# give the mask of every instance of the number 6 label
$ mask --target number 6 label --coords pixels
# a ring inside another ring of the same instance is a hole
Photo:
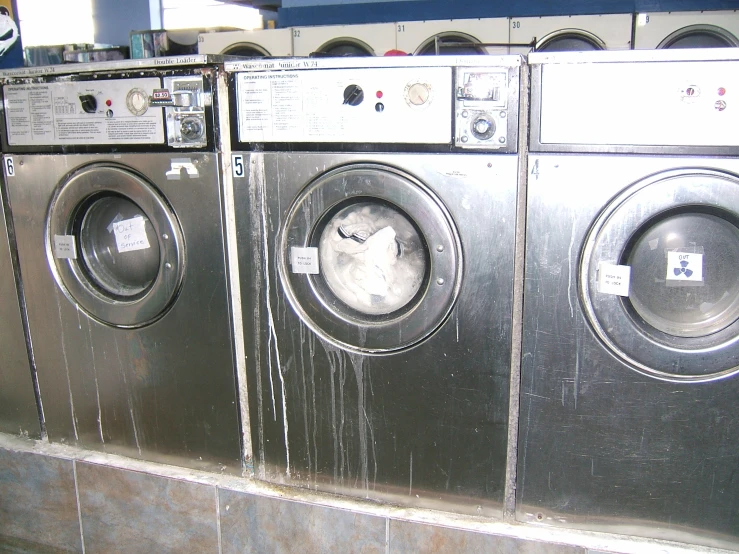
[[[6,176],[9,177],[13,177],[15,173],[14,164],[14,162],[12,156],[6,156],[5,159],[5,168]]]
[[[232,155],[232,169],[234,177],[244,177],[245,173],[243,155]]]

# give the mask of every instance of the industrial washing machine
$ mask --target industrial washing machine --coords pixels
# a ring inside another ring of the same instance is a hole
[[[226,64],[234,82],[234,152],[232,160],[245,340],[252,447],[255,474],[259,479],[408,505],[434,507],[474,514],[501,515],[506,486],[515,236],[517,208],[520,57],[456,57],[438,56],[257,61]]]
[[[198,54],[216,54],[255,57],[285,57],[293,55],[293,31],[290,27],[283,29],[269,29],[249,31],[232,31],[203,33],[199,35],[198,44]]]
[[[241,436],[235,382],[234,351],[225,253],[220,170],[219,107],[226,99],[226,82],[219,59],[196,56],[46,67],[4,72],[2,142],[10,207],[16,235],[31,338],[45,425],[50,441],[183,466],[239,473],[241,469]]]
[[[38,439],[42,436],[33,379],[23,322],[22,311],[17,287],[18,283],[16,277],[17,261],[14,242],[10,239],[6,222],[5,208],[6,204],[4,187],[0,187],[0,191],[3,201],[0,207],[0,223],[1,227],[0,246],[0,432],[30,437]],[[12,165],[7,169],[11,174],[14,169]]]
[[[532,54],[532,95],[528,195],[517,509],[518,520],[546,525],[583,528],[731,548],[739,544],[738,510],[739,424],[739,210],[739,138],[734,131],[739,123],[739,112],[733,108],[739,84],[739,57],[733,49],[648,51],[554,54]],[[624,94],[624,83],[638,83],[639,94]]]
[[[739,10],[725,11],[676,12],[638,13],[635,20],[635,35],[634,44],[635,49],[676,48],[716,48],[735,47],[739,46]]]
[[[293,51],[295,56],[327,56],[334,57],[357,56],[382,56],[389,51],[396,50],[395,23],[377,23],[373,24],[326,26],[294,27],[293,32]]]
[[[507,18],[488,18],[480,19],[435,20],[400,22],[396,26],[397,36],[397,49],[409,54],[424,55],[447,54],[451,55],[468,54],[509,54],[509,32]]]
[[[631,43],[633,18],[631,14],[607,14],[601,15],[552,16],[546,17],[514,17],[510,19],[510,43],[520,44],[533,43],[535,51],[571,51],[616,50],[631,49]],[[511,47],[511,53],[525,54],[530,50],[520,46]]]

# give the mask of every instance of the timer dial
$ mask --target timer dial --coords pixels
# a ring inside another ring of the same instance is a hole
[[[143,90],[138,88],[134,88],[129,91],[126,98],[126,106],[131,113],[136,116],[141,116],[148,110],[149,104],[149,98],[147,93]]]
[[[428,84],[420,82],[414,82],[407,85],[405,91],[405,98],[407,103],[412,106],[420,107],[428,104],[431,98],[431,89]]]

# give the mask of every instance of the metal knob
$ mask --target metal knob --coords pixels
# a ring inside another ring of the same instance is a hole
[[[187,117],[182,120],[180,127],[181,133],[183,138],[190,141],[193,141],[201,138],[203,134],[203,124],[199,117]]]
[[[471,130],[474,137],[480,140],[485,140],[489,139],[494,135],[496,127],[494,122],[487,114],[478,115],[478,116],[472,121]]]

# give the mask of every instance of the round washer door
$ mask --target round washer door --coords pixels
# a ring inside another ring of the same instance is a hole
[[[549,34],[537,40],[535,51],[558,52],[590,51],[599,50],[605,50],[607,45],[598,37],[592,33],[581,29],[562,29]]]
[[[47,223],[47,254],[57,282],[71,300],[92,317],[106,324],[122,327],[139,327],[159,319],[171,306],[180,288],[184,271],[184,240],[178,221],[170,207],[153,186],[136,173],[124,167],[111,164],[94,164],[78,170],[59,186],[49,208]]]
[[[388,353],[412,347],[425,339],[440,327],[451,311],[459,292],[462,274],[461,242],[448,212],[433,192],[412,176],[391,167],[372,164],[355,164],[335,169],[319,177],[306,187],[289,210],[278,240],[278,266],[281,282],[289,302],[305,323],[324,339],[346,349],[364,353]]]
[[[698,24],[688,26],[677,30],[666,37],[656,48],[661,49],[698,48],[716,48],[739,47],[739,40],[732,33],[718,26]]]
[[[596,221],[587,238],[582,255],[580,277],[581,296],[587,318],[598,336],[614,355],[641,373],[664,380],[677,381],[708,381],[739,373],[739,176],[700,168],[690,168],[659,173],[633,185],[611,202]]]

